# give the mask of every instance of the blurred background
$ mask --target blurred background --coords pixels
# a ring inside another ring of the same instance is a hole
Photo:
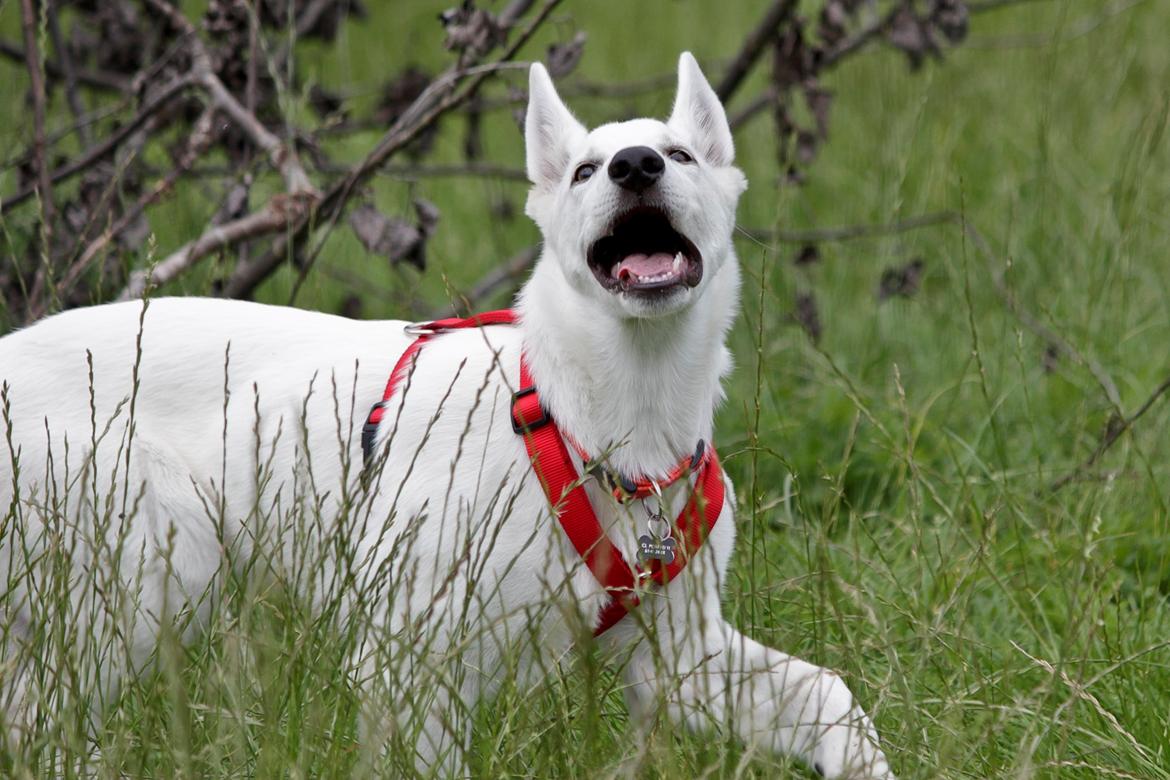
[[[726,103],[749,188],[740,205],[736,244],[745,275],[744,309],[731,337],[737,364],[720,417],[721,451],[738,488],[741,539],[727,601],[735,621],[761,640],[842,670],[876,719],[900,777],[1168,777],[1170,695],[1169,437],[1170,203],[1170,5],[1162,0],[592,0],[536,1],[223,0],[215,2],[7,0],[0,2],[0,138],[0,333],[73,306],[151,295],[228,295],[366,318],[412,319],[506,306],[538,253],[539,234],[524,214],[522,121],[528,61],[544,60],[568,103],[586,124],[669,112],[678,52],[691,49]],[[562,736],[522,741],[488,725],[478,765],[483,775],[617,774],[630,754],[615,707],[593,712],[571,688],[556,705],[513,701],[507,707],[598,716],[584,737],[576,720],[561,721]],[[632,764],[650,777],[681,767],[724,774],[776,772],[667,735]],[[294,750],[288,760],[309,773],[335,771]],[[158,754],[134,766],[169,767]]]

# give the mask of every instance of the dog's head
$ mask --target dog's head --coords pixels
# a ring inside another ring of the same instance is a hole
[[[559,97],[544,66],[535,63],[530,70],[530,93],[526,120],[527,174],[533,184],[526,208],[545,236],[545,262],[555,261],[575,292],[598,299],[621,317],[660,316],[689,306],[727,263],[734,261],[731,245],[737,199],[747,185],[743,174],[733,166],[733,140],[723,107],[689,51],[679,58],[677,96],[669,120],[640,119],[603,125],[590,132],[575,119]]]

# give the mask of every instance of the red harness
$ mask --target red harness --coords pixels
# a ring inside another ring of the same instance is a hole
[[[694,455],[686,457],[661,481],[609,477],[615,497],[622,502],[647,498],[665,486],[694,472],[698,474],[691,495],[674,524],[673,536],[681,542],[679,552],[668,565],[656,560],[631,566],[603,530],[593,510],[562,433],[542,405],[525,358],[521,354],[519,388],[513,395],[511,414],[514,432],[522,436],[533,468],[560,523],[571,543],[610,598],[600,614],[594,635],[600,635],[621,620],[638,603],[637,586],[649,579],[663,586],[677,576],[702,545],[722,511],[724,496],[722,473],[714,448],[700,442]],[[382,401],[372,407],[362,432],[363,452],[367,466],[373,461],[376,432],[390,400],[411,367],[424,342],[448,330],[516,323],[516,314],[511,310],[499,310],[462,318],[450,318],[408,327],[407,333],[418,336],[397,361],[387,383]],[[590,460],[573,441],[573,445],[590,471]]]

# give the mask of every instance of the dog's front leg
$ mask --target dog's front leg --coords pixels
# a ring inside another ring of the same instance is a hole
[[[672,720],[694,731],[729,726],[747,745],[795,755],[825,777],[855,780],[890,780],[894,779],[869,718],[855,703],[853,695],[838,674],[756,643],[719,618],[698,631],[698,637],[677,636],[642,640],[626,670],[627,698],[633,719],[649,722],[656,708],[664,706]]]

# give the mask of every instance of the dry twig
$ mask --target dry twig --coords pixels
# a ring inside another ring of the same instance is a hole
[[[128,80],[119,75],[102,71],[90,70],[76,70],[75,75],[77,83],[93,89],[114,92],[125,92],[131,87]],[[17,62],[25,62],[27,57],[25,49],[6,41],[0,41],[0,55]],[[65,71],[62,66],[47,59],[44,62],[44,69],[47,76],[53,79],[65,79]]]
[[[238,127],[246,133],[254,144],[268,155],[271,162],[284,179],[286,191],[289,195],[314,199],[319,196],[300,162],[295,150],[272,133],[243,105],[231,93],[215,73],[208,53],[196,31],[185,17],[165,0],[146,0],[147,4],[168,18],[186,36],[192,58],[190,77],[206,90],[214,108],[227,114]]]
[[[51,177],[49,173],[46,146],[45,112],[47,99],[37,32],[37,17],[32,0],[21,0],[22,22],[27,68],[30,79],[33,108],[34,135],[32,149],[32,159],[36,174],[35,188],[41,207],[42,262],[38,263],[30,295],[31,300],[40,300],[52,270],[53,225],[56,211],[53,198]]]
[[[51,182],[55,184],[81,173],[116,150],[122,143],[145,125],[167,106],[178,95],[193,83],[191,77],[185,74],[171,80],[153,94],[151,98],[139,110],[134,117],[71,161],[52,171],[49,176]],[[0,202],[0,216],[29,198],[36,192],[36,187],[28,187]]]
[[[1067,474],[1053,482],[1049,489],[1054,492],[1081,476],[1095,465],[1101,458],[1126,431],[1130,430],[1135,423],[1152,408],[1159,399],[1170,392],[1170,375],[1168,375],[1133,413],[1127,416],[1112,415],[1109,419],[1100,440],[1088,458]]]
[[[249,297],[257,286],[289,257],[295,255],[297,246],[307,238],[312,224],[325,223],[326,236],[337,223],[348,201],[358,188],[395,153],[404,147],[446,113],[470,99],[486,79],[502,67],[507,67],[518,51],[531,37],[561,0],[547,0],[500,58],[488,66],[479,68],[453,67],[435,81],[390,128],[370,153],[342,180],[333,185],[324,195],[313,213],[305,216],[289,229],[287,237],[278,237],[268,252],[251,262],[238,267],[222,293],[227,297]],[[461,91],[452,88],[467,76],[470,80]],[[309,266],[311,262],[302,267],[301,278]]]
[[[776,33],[780,26],[792,16],[797,4],[796,0],[774,0],[759,23],[747,37],[739,52],[730,64],[715,90],[721,101],[727,102],[740,86],[750,70],[766,50],[769,43],[775,40]]]

